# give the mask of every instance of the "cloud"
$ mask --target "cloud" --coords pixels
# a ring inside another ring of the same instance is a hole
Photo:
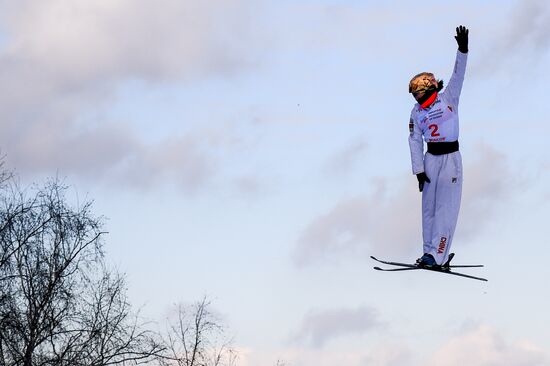
[[[205,146],[197,136],[184,136],[186,137],[168,139],[159,145],[141,146],[114,168],[114,174],[123,185],[143,189],[169,182],[189,193],[196,192],[214,177],[217,160],[214,156],[204,151]]]
[[[16,2],[4,2],[2,19],[7,25],[5,31],[8,35],[9,40],[3,53],[2,63],[30,72],[35,72],[32,76],[42,76],[45,81],[58,88],[81,85],[85,83],[131,77],[156,80],[177,77],[193,77],[222,72],[230,72],[243,66],[247,61],[241,52],[244,47],[241,43],[248,32],[251,3],[245,0],[201,1],[162,0],[154,3],[146,0],[92,1],[48,0],[39,2],[24,0]]]
[[[277,360],[282,360],[284,365],[317,366],[342,365],[351,366],[395,366],[402,365],[421,366],[460,366],[464,365],[473,366],[550,366],[550,354],[547,348],[542,347],[527,339],[513,339],[502,336],[498,329],[485,325],[479,325],[442,340],[431,347],[419,348],[406,341],[389,341],[385,340],[369,343],[365,343],[363,347],[354,347],[348,350],[341,347],[334,347],[316,348],[291,346],[285,349],[273,350],[257,350],[249,348],[240,361],[245,365],[275,365]]]
[[[69,127],[61,133],[54,130],[45,130],[40,126],[34,125],[25,129],[25,135],[16,141],[16,145],[7,144],[8,158],[10,164],[15,166],[19,171],[28,172],[37,172],[46,171],[50,173],[61,168],[64,174],[77,173],[83,177],[101,179],[107,172],[106,167],[113,166],[124,159],[138,148],[139,142],[130,132],[118,126],[104,126],[88,131],[82,131]],[[18,134],[14,130],[12,134]]]
[[[154,2],[144,0],[96,1],[48,0],[38,2],[23,0],[16,2],[0,1],[0,21],[2,25],[2,40],[0,54],[0,143],[3,152],[19,171],[29,174],[58,171],[62,174],[75,174],[86,179],[104,178],[114,170],[122,182],[135,182],[134,178],[152,174],[136,183],[143,187],[170,176],[187,187],[198,186],[210,173],[217,156],[207,150],[215,143],[191,142],[194,135],[175,136],[153,145],[146,142],[146,137],[135,133],[130,121],[121,122],[98,117],[116,103],[117,88],[129,81],[140,80],[150,83],[182,83],[212,77],[224,77],[254,67],[255,42],[252,38],[253,11],[259,6],[249,0],[196,1],[186,0],[165,0]]]
[[[474,146],[476,157],[471,163],[467,163],[464,170],[463,196],[457,231],[457,235],[464,239],[472,239],[483,230],[483,222],[487,222],[505,202],[522,192],[518,189],[527,183],[518,179],[508,157],[504,154],[486,144],[480,143]]]
[[[508,53],[512,50],[524,47],[532,47],[536,50],[547,52],[550,45],[550,41],[548,34],[550,31],[550,4],[544,0],[524,0],[517,3],[512,13],[510,21],[506,22],[507,33],[501,38],[500,47]]]
[[[328,175],[333,176],[340,176],[352,170],[355,164],[360,159],[361,155],[364,155],[368,147],[366,141],[362,140],[353,143],[341,151],[337,152],[325,165],[325,171]]]
[[[386,343],[381,343],[371,348],[368,352],[364,352],[357,364],[359,366],[367,365],[388,366],[400,366],[413,364],[412,360],[414,356],[414,353],[411,348],[403,344],[396,342],[384,342]],[[350,363],[348,366],[352,366]]]
[[[510,15],[506,17],[500,22],[499,29],[486,29],[485,32],[496,37],[490,40],[486,47],[478,47],[481,54],[480,60],[471,71],[492,74],[498,71],[506,73],[508,79],[517,76],[511,72],[510,67],[523,70],[517,77],[525,78],[525,71],[529,71],[542,60],[542,56],[547,55],[550,48],[550,39],[548,35],[550,31],[550,4],[544,0],[526,0],[515,2],[510,11]]]
[[[382,178],[374,181],[372,193],[368,196],[355,197],[338,202],[327,212],[315,217],[304,229],[298,238],[293,256],[295,263],[300,266],[326,261],[337,262],[345,258],[366,258],[374,254],[401,257],[409,257],[415,253],[420,255],[421,245],[421,204],[414,178],[408,176],[392,181],[407,182],[398,186],[392,185],[390,179]],[[484,231],[484,226],[503,204],[513,196],[509,192],[519,193],[515,188],[520,184],[512,173],[512,169],[506,156],[486,144],[479,144],[475,148],[476,155],[471,162],[467,161],[464,168],[464,179],[462,205],[456,234],[458,238],[471,240]]]
[[[219,159],[215,149],[227,149],[226,143],[209,141],[207,131],[191,133],[166,139],[158,143],[146,143],[129,129],[119,125],[106,125],[83,131],[71,127],[63,134],[43,132],[41,128],[27,129],[25,137],[17,145],[8,150],[7,162],[24,175],[43,172],[49,175],[57,171],[64,175],[72,175],[99,183],[111,185],[115,184],[127,188],[145,190],[168,183],[186,193],[195,193],[214,179]]]
[[[343,258],[365,258],[374,253],[390,253],[395,254],[409,252],[415,237],[421,238],[418,231],[420,226],[419,197],[414,191],[414,187],[402,187],[401,191],[391,197],[387,197],[384,192],[386,183],[383,179],[377,192],[368,197],[355,197],[338,203],[328,212],[317,217],[307,225],[299,237],[294,255],[295,264],[306,265],[321,261],[330,261],[337,262]]]
[[[526,340],[522,341],[521,340],[511,341],[504,339],[497,330],[486,325],[482,325],[477,328],[456,336],[446,341],[424,364],[428,366],[434,365],[445,366],[459,366],[463,365],[476,366],[496,365],[503,366],[546,366],[550,365],[550,355],[545,351],[531,342]]]
[[[411,365],[411,351],[402,345],[397,344],[381,343],[383,344],[369,345],[352,350],[300,348],[296,347],[268,352],[264,350],[246,349],[245,353],[241,353],[239,359],[239,364],[243,366],[268,365],[279,366],[331,366],[335,365],[356,366],[394,366]]]
[[[237,193],[242,197],[249,198],[253,198],[257,197],[265,191],[266,187],[263,183],[260,178],[252,175],[244,175],[246,176],[241,176],[235,179],[234,184]]]
[[[321,348],[328,342],[333,339],[346,336],[355,336],[360,335],[380,325],[377,312],[373,308],[365,306],[361,306],[355,309],[334,309],[322,311],[310,311],[304,318],[300,328],[297,333],[293,338],[295,343],[310,345],[315,348]]]

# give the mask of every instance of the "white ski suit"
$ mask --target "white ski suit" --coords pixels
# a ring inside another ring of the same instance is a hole
[[[413,174],[425,172],[430,181],[425,183],[422,194],[422,209],[423,251],[433,255],[437,263],[441,265],[447,260],[452,242],[460,207],[463,177],[461,155],[458,149],[459,126],[458,109],[459,100],[464,78],[467,59],[467,54],[457,51],[456,59],[453,73],[445,90],[439,94],[433,104],[427,108],[423,108],[417,103],[412,110],[409,125],[410,134],[409,141]],[[447,145],[456,146],[456,151],[446,153]],[[428,152],[424,153],[423,139],[428,145]]]

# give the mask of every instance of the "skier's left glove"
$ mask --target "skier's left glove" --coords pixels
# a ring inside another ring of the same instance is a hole
[[[468,36],[469,30],[465,27],[461,25],[460,26],[456,28],[456,34],[455,38],[457,42],[458,46],[458,50],[462,53],[467,53],[468,51]]]
[[[421,173],[416,174],[419,184],[419,191],[422,192],[424,187],[425,182],[430,183],[430,179],[427,176],[425,172],[423,172]]]

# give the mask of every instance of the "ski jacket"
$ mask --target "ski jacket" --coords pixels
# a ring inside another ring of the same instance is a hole
[[[457,52],[453,73],[446,88],[438,94],[437,98],[431,106],[427,108],[421,107],[417,102],[411,112],[409,126],[409,143],[413,174],[424,172],[424,150],[423,141],[431,143],[444,142],[451,142],[458,141],[459,133],[459,125],[458,108],[459,100],[464,78],[467,60],[467,53]]]

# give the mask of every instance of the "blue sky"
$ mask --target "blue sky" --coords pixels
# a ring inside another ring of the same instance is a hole
[[[547,221],[550,207],[547,104],[550,8],[544,1],[379,2],[375,1],[131,1],[0,1],[0,146],[6,162],[28,182],[59,174],[74,186],[75,196],[94,198],[96,212],[107,217],[107,260],[127,275],[132,303],[151,319],[164,319],[174,303],[195,301],[207,293],[233,335],[244,365],[272,365],[280,358],[290,365],[381,365],[550,365],[549,322]],[[427,70],[448,81],[456,51],[454,28],[461,23],[470,28],[470,53],[460,109],[464,181],[463,204],[453,247],[457,262],[483,262],[487,268],[469,271],[490,278],[487,284],[431,273],[377,273],[369,255],[410,262],[421,254],[420,199],[411,171],[407,140],[409,115],[413,101],[406,88],[411,75]]]

